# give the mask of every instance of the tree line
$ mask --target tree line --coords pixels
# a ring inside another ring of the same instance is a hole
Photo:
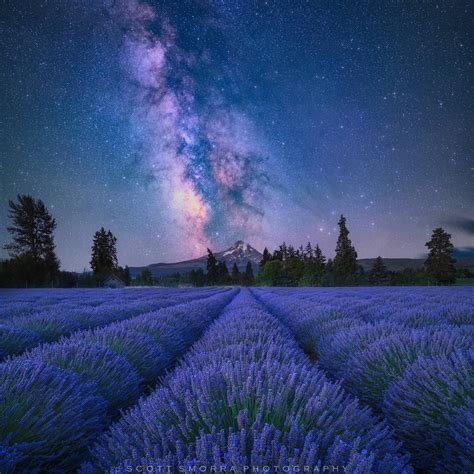
[[[16,202],[9,200],[9,217],[12,223],[6,230],[12,235],[12,242],[3,246],[9,253],[10,258],[0,262],[0,287],[36,287],[55,286],[66,287],[79,286],[90,287],[101,286],[106,278],[112,275],[116,275],[128,286],[131,282],[130,273],[128,267],[124,268],[118,265],[117,251],[116,246],[117,240],[110,230],[103,228],[99,229],[93,237],[90,266],[93,271],[80,274],[60,270],[60,261],[55,253],[54,232],[57,226],[56,221],[43,202],[28,195],[18,195]]]
[[[345,217],[342,214],[338,222],[339,232],[334,259],[326,259],[318,245],[313,247],[310,242],[304,247],[295,248],[291,245],[282,244],[271,254],[266,247],[263,253],[258,280],[258,284],[274,286],[346,286],[369,285],[392,285],[451,284],[455,282],[457,273],[454,265],[456,261],[452,256],[454,248],[450,240],[451,236],[441,228],[434,229],[431,240],[425,244],[429,252],[423,268],[418,270],[405,269],[400,272],[388,271],[382,258],[378,256],[374,261],[372,268],[367,273],[357,262],[358,255],[350,239]]]
[[[43,202],[28,195],[19,195],[16,202],[9,200],[9,217],[13,223],[6,229],[12,235],[12,242],[4,246],[11,257],[0,262],[0,287],[73,286],[101,286],[109,276],[115,275],[123,281],[125,285],[184,284],[195,286],[225,285],[316,286],[395,285],[436,284],[453,284],[459,274],[454,267],[453,248],[450,235],[440,227],[434,230],[430,241],[425,244],[429,252],[423,268],[419,270],[388,271],[381,256],[376,258],[370,271],[365,272],[357,261],[357,252],[350,239],[345,217],[341,215],[338,223],[339,232],[334,259],[326,259],[318,245],[314,246],[309,242],[298,248],[284,243],[271,253],[265,247],[257,276],[254,275],[251,262],[247,262],[245,269],[242,273],[235,262],[230,272],[225,261],[218,261],[211,249],[207,250],[206,272],[202,269],[197,269],[182,275],[177,274],[156,279],[147,267],[132,281],[128,267],[119,267],[117,253],[117,240],[111,231],[102,227],[93,235],[90,264],[92,271],[79,274],[60,270],[60,262],[55,253],[54,233],[57,223]],[[466,277],[472,276],[469,271],[463,271]]]

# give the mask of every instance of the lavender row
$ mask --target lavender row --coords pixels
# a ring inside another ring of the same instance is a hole
[[[415,328],[419,328],[432,325],[447,324],[461,326],[465,324],[472,324],[474,320],[474,291],[469,287],[421,287],[415,288],[379,287],[369,288],[302,288],[297,290],[290,288],[282,288],[275,290],[279,296],[293,296],[297,295],[299,302],[304,302],[327,306],[352,314],[368,322],[377,322],[387,319]]]
[[[4,473],[23,472],[71,472],[84,458],[87,448],[106,427],[121,409],[135,402],[147,385],[157,381],[174,362],[199,336],[235,294],[236,290],[228,290],[207,298],[149,313],[99,329],[83,331],[57,343],[43,345],[27,353],[0,364],[0,465]]]
[[[412,455],[415,467],[433,472],[471,472],[474,468],[474,446],[470,436],[474,430],[474,328],[472,324],[456,325],[432,322],[414,329],[412,323],[402,324],[408,317],[402,313],[392,313],[379,307],[378,312],[387,314],[385,318],[375,322],[367,322],[361,312],[349,311],[337,302],[320,307],[311,302],[300,302],[297,290],[280,297],[276,291],[255,290],[260,300],[277,316],[292,329],[296,337],[307,351],[313,353],[319,363],[333,378],[342,380],[345,387],[384,416],[389,422]],[[371,310],[365,307],[365,313]]]
[[[170,288],[134,288],[114,289],[94,288],[80,289],[34,289],[22,290],[14,289],[0,290],[0,320],[20,316],[24,316],[39,313],[45,310],[54,311],[60,308],[72,308],[77,307],[92,308],[119,302],[126,304],[150,298],[153,294],[167,297],[179,294],[189,290]],[[208,288],[200,290],[203,292],[216,290]]]
[[[148,292],[146,298],[125,302],[121,299],[122,294],[116,294],[114,302],[94,307],[75,306],[69,304],[65,306],[61,305],[55,306],[54,310],[43,311],[39,313],[5,319],[0,322],[0,360],[10,355],[17,355],[44,342],[52,342],[58,340],[62,337],[87,328],[103,327],[115,321],[124,320],[153,310],[186,302],[193,299],[207,296],[208,292],[189,291],[182,293],[175,292],[171,293],[167,292],[163,295],[160,291]]]
[[[368,408],[363,408],[337,384],[332,383],[309,362],[288,329],[262,307],[246,289],[242,291],[158,389],[128,412],[99,439],[92,451],[94,457],[92,462],[83,466],[82,472],[191,472],[211,472],[212,468],[218,472],[253,472],[257,468],[265,472],[302,471],[307,469],[331,472],[364,473],[413,473],[386,425],[376,419]]]

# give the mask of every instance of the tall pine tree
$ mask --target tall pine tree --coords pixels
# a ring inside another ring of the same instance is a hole
[[[346,225],[346,220],[342,214],[338,223],[339,229],[339,236],[336,248],[336,254],[333,262],[335,273],[341,280],[343,282],[356,274],[358,270],[357,259],[357,253],[355,249],[352,245],[352,243],[348,236],[349,232]]]
[[[368,276],[370,283],[377,285],[382,285],[387,283],[387,278],[388,276],[386,268],[384,263],[382,257],[378,256],[375,260],[371,269]]]
[[[318,244],[317,244],[315,249],[314,252],[314,259],[313,257],[314,262],[319,270],[323,270],[325,266],[326,262],[326,257],[323,255],[321,250]]]
[[[313,259],[314,254],[313,249],[309,240],[304,250],[304,256],[305,260],[310,261],[314,260]]]
[[[440,284],[451,284],[455,282],[456,276],[455,277],[456,271],[454,265],[456,261],[452,256],[453,249],[453,245],[450,240],[452,236],[439,227],[433,230],[431,240],[424,245],[429,249],[429,253],[424,265],[425,267],[425,272],[432,277]]]
[[[234,262],[231,273],[231,277],[232,281],[235,285],[239,285],[241,282],[241,274],[238,267],[236,263]]]
[[[96,232],[93,239],[92,254],[90,264],[94,274],[97,278],[100,281],[105,278],[110,274],[116,272],[118,268],[118,263],[116,245],[117,240],[110,230],[106,231],[103,227]]]
[[[209,249],[207,249],[208,254],[207,257],[207,276],[208,282],[211,286],[212,285],[216,284],[218,279],[218,265],[217,260],[214,255],[212,251]]]
[[[263,268],[267,262],[271,261],[272,258],[270,253],[267,248],[268,247],[265,247],[262,255],[262,259],[259,263],[260,268]]]
[[[245,286],[250,286],[254,284],[254,278],[253,269],[250,261],[248,261],[246,265],[246,267],[242,277],[242,284]]]

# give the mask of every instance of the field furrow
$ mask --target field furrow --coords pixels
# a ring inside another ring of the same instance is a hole
[[[330,382],[320,370],[310,363],[289,330],[273,316],[246,290],[242,290],[158,389],[142,400],[100,437],[92,451],[93,460],[81,468],[83,473],[162,472],[207,472],[211,469],[230,472],[277,472],[303,472],[304,468],[324,470],[338,468],[339,472],[364,473],[409,473],[413,471],[385,423],[380,421],[337,384]]]
[[[323,289],[315,291],[289,289],[281,290],[254,289],[255,295],[269,310],[290,328],[304,350],[313,356],[333,380],[341,380],[344,387],[387,419],[412,456],[414,467],[429,472],[471,472],[474,468],[474,446],[472,442],[474,427],[474,317],[473,294],[471,290],[431,289],[407,289]]]
[[[51,305],[51,309],[31,312],[20,306],[21,312],[12,317],[11,315],[17,311],[10,311],[10,317],[5,317],[0,320],[0,361],[8,356],[17,355],[44,342],[53,342],[79,331],[90,328],[104,327],[113,322],[129,319],[148,312],[205,297],[222,290],[213,290],[213,292],[199,290],[179,291],[175,289],[174,291],[164,290],[141,291],[132,298],[122,299],[124,291],[116,293],[113,300],[109,298],[105,304],[92,305],[76,304],[70,302],[66,304]],[[134,292],[128,291],[128,296]]]
[[[238,290],[225,290],[209,296],[208,292],[202,292],[206,297],[111,324],[105,327],[78,332],[56,343],[42,345],[25,354],[9,359],[0,365],[0,464],[2,472],[70,472],[82,462],[87,454],[87,448],[106,427],[121,409],[135,402],[147,386],[156,382],[202,333],[236,294]]]

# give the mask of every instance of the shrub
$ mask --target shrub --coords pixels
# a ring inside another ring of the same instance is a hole
[[[77,376],[36,361],[24,360],[3,362],[0,366],[0,436],[2,441],[0,446],[2,472],[36,472],[71,468],[83,458],[85,449],[103,429],[106,423],[105,415],[107,404],[101,396],[94,395],[90,385],[82,383]]]
[[[71,319],[65,318],[57,314],[49,314],[46,312],[15,319],[15,327],[35,331],[40,337],[43,342],[49,342],[57,340],[63,335],[69,334],[76,330],[80,329],[79,325]]]
[[[257,309],[246,291],[237,297],[174,371],[165,380],[164,385],[126,414],[102,436],[93,449],[93,467],[84,467],[85,472],[90,469],[103,472],[121,464],[125,471],[128,466],[141,463],[164,463],[174,466],[242,465],[295,464],[313,465],[334,463],[354,466],[354,472],[411,472],[405,458],[398,453],[399,445],[394,442],[386,425],[378,422],[368,409],[361,408],[356,400],[345,393],[338,384],[330,383],[322,373],[309,363],[287,330],[261,308]]]
[[[113,412],[128,405],[136,400],[141,393],[140,386],[141,380],[133,366],[124,358],[105,347],[81,342],[63,342],[59,343],[42,345],[23,357],[43,362],[65,370],[70,370],[78,374],[81,380],[85,382],[93,382],[99,392],[109,403],[109,412]]]
[[[41,339],[35,331],[25,329],[21,329],[0,324],[0,359],[4,358],[8,355],[13,355],[18,354],[40,343]]]
[[[129,330],[118,324],[113,325],[93,331],[88,331],[80,335],[79,340],[96,344],[106,347],[117,354],[125,358],[129,363],[133,365],[138,373],[145,382],[151,382],[156,380],[164,371],[169,366],[171,362],[169,353],[162,347],[156,343],[154,339],[146,334]]]
[[[383,406],[385,414],[394,427],[399,437],[405,441],[407,447],[413,455],[415,465],[421,469],[432,470],[437,468],[440,472],[448,466],[457,472],[462,472],[466,460],[470,459],[472,471],[472,446],[463,442],[466,429],[460,431],[457,437],[452,435],[465,423],[464,413],[474,410],[474,355],[457,351],[447,356],[436,358],[420,358],[406,370],[404,376],[392,384],[386,392]],[[463,426],[467,429],[467,423]]]
[[[320,354],[319,361],[322,367],[329,371],[335,377],[342,377],[347,363],[356,352],[359,352],[384,336],[396,333],[400,327],[390,323],[382,322],[377,324],[361,323],[347,329],[344,328],[339,331],[331,333],[326,337],[321,339],[316,350]]]

